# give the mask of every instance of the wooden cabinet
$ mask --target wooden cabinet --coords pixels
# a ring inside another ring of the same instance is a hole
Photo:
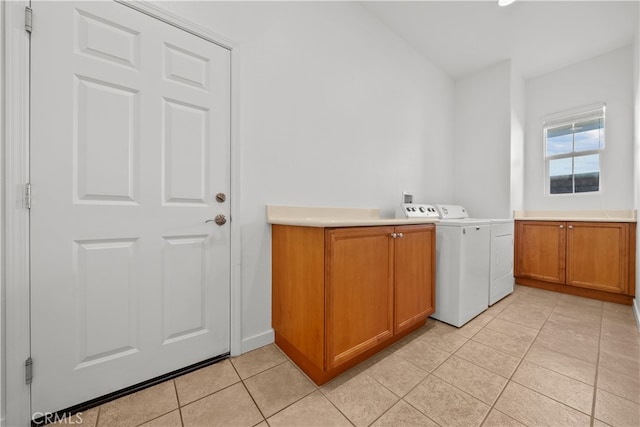
[[[418,225],[371,227],[323,228],[272,225],[272,319],[277,345],[318,384],[322,384],[419,327],[434,310],[435,292],[435,226],[431,224]]]
[[[566,283],[568,285],[594,289],[622,294],[628,294],[629,289],[630,243],[629,223],[600,223],[574,222],[567,224],[566,230],[567,234]]]
[[[517,221],[516,226],[516,257],[515,276],[529,278],[554,283],[564,283],[565,277],[566,235],[564,222],[532,221]]]
[[[426,318],[435,312],[435,226],[404,226],[399,228],[403,236],[394,240],[395,246],[394,266],[395,278],[394,321],[394,333],[399,333],[417,324],[422,324]]]
[[[630,304],[635,292],[635,223],[612,222],[516,221],[516,265],[515,274],[517,283],[610,301]]]
[[[394,290],[393,239],[389,237],[394,231],[394,227],[362,227],[327,230],[326,280],[325,285],[326,311],[326,332],[327,358],[326,369],[332,369],[350,360],[361,353],[392,337],[394,332],[393,323],[393,294]]]

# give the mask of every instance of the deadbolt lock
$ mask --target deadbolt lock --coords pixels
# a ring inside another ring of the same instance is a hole
[[[215,198],[217,202],[222,203],[226,201],[226,195],[223,193],[220,193],[216,194]]]

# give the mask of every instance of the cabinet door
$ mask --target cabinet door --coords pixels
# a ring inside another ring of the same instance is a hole
[[[326,278],[325,282],[326,326],[326,370],[336,367],[393,336],[393,240],[390,235],[394,232],[394,227],[359,227],[331,229],[326,232]]]
[[[603,223],[573,222],[568,224],[567,235],[567,284],[570,285],[618,293],[627,293],[628,283],[629,248],[629,225],[625,223]]]
[[[517,259],[515,277],[529,278],[548,282],[559,283],[565,283],[566,226],[566,222],[540,221],[517,221],[516,228],[516,241]]]
[[[397,238],[393,239],[395,247],[395,299],[394,322],[395,334],[424,320],[435,311],[435,225],[418,225],[396,227]]]

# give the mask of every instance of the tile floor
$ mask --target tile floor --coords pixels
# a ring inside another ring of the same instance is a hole
[[[640,426],[640,336],[630,307],[517,286],[514,293],[459,329],[431,319],[420,330],[327,384],[318,388],[273,344],[89,410],[82,414],[83,425],[90,426],[383,426]]]

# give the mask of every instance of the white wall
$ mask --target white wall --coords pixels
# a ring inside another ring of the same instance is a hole
[[[593,210],[604,209],[627,210],[634,208],[633,117],[633,56],[631,47],[626,47],[544,75],[529,79],[526,83],[526,103],[527,109],[525,151],[525,209],[530,210]],[[601,159],[601,191],[597,193],[586,193],[578,195],[563,195],[545,196],[544,157],[542,119],[546,115],[592,104],[598,102],[606,102],[606,133],[605,150]]]
[[[381,208],[384,214],[392,215],[403,190],[414,191],[416,201],[443,200],[451,195],[453,87],[451,79],[406,44],[356,3],[328,2],[178,2],[159,4],[164,8],[237,42],[241,51],[240,96],[242,267],[242,328],[243,352],[271,341],[271,283],[270,228],[266,223],[265,204],[368,207]]]
[[[520,72],[512,67],[511,72],[511,94],[510,98],[511,104],[511,166],[511,180],[510,211],[520,210],[524,210],[524,181],[525,177],[524,164],[524,144],[526,119],[525,100],[525,81]]]
[[[510,197],[511,193],[511,135],[512,131],[511,118],[511,61],[504,61],[471,76],[455,81],[454,122],[455,157],[454,168],[454,188],[453,195],[454,203],[464,205],[472,216],[483,218],[511,218],[512,214]]]

